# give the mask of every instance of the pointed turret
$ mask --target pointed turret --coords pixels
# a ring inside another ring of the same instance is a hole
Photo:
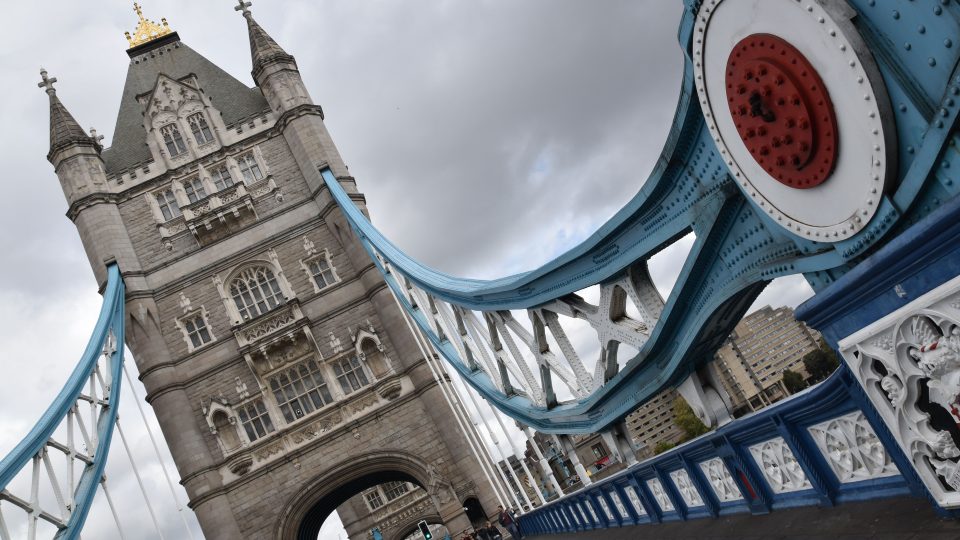
[[[56,153],[73,145],[79,145],[92,147],[99,153],[100,147],[96,140],[89,136],[79,125],[56,95],[56,90],[53,85],[58,79],[48,77],[48,73],[45,69],[41,68],[42,81],[38,83],[38,87],[44,88],[49,97],[50,111],[50,147],[47,157],[49,161],[54,162],[54,157]]]
[[[250,10],[251,2],[240,0],[235,9],[241,12],[247,21],[253,69],[251,74],[259,84],[261,76],[266,68],[272,64],[288,64],[284,67],[292,67],[296,70],[296,63],[294,57],[286,52],[279,45],[254,19]]]

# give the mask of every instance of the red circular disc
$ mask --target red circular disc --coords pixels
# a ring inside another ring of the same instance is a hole
[[[825,86],[816,71],[799,51],[783,39],[770,34],[754,34],[743,39],[734,48],[727,62],[726,81],[728,104],[738,132],[751,155],[766,172],[783,184],[798,189],[812,188],[826,181],[833,171],[838,155],[838,130],[834,109]]]

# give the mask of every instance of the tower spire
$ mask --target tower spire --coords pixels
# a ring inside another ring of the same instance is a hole
[[[62,103],[57,96],[54,84],[58,80],[54,77],[49,77],[47,71],[41,67],[40,74],[42,80],[38,83],[38,87],[43,88],[49,97],[50,109],[50,149],[48,155],[49,161],[56,152],[73,144],[80,144],[94,147],[99,151],[100,147],[96,140],[92,138],[84,131]]]
[[[247,21],[253,67],[252,73],[255,80],[259,81],[259,76],[269,65],[277,63],[287,63],[292,64],[295,70],[296,66],[294,57],[282,49],[277,43],[255,20],[250,9],[252,2],[243,0],[238,0],[238,4],[234,9],[242,14]]]

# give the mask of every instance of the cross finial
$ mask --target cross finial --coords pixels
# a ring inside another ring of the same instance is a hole
[[[253,2],[248,2],[244,0],[237,0],[237,6],[233,8],[234,11],[238,11],[243,14],[244,17],[250,17],[250,8],[253,4]]]
[[[144,19],[141,6],[136,2],[134,2],[134,10],[137,14],[140,20],[144,20]]]
[[[248,17],[251,13],[249,9],[253,2],[242,0],[238,0],[238,5],[233,9],[242,13],[244,17]]]
[[[50,95],[55,95],[56,91],[53,85],[57,82],[57,78],[53,77],[53,78],[48,77],[48,72],[41,66],[40,73],[42,81],[38,83],[38,87],[45,88],[46,93]]]
[[[104,136],[98,134],[95,128],[91,127],[89,131],[90,131],[90,136],[98,145],[104,138]]]

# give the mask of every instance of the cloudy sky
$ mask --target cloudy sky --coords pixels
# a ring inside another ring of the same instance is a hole
[[[297,60],[314,100],[324,107],[330,132],[367,198],[376,224],[409,253],[444,271],[474,277],[492,277],[535,267],[584,239],[637,192],[656,159],[667,134],[676,100],[682,59],[675,35],[681,6],[680,0],[403,0],[259,1],[253,7],[256,18]],[[123,30],[132,30],[137,20],[128,1],[100,0],[95,4],[69,1],[18,2],[5,5],[5,31],[0,34],[0,65],[5,76],[0,115],[6,121],[0,137],[5,197],[0,198],[0,249],[8,263],[0,268],[0,453],[5,455],[25,433],[59,389],[79,355],[100,305],[95,283],[73,225],[63,216],[67,206],[48,162],[47,97],[36,87],[40,65],[59,78],[58,95],[84,127],[96,127],[110,143],[127,64]],[[145,14],[155,20],[164,15],[188,45],[251,86],[249,49],[244,22],[229,1],[146,0]],[[121,448],[116,447],[109,474],[114,496],[135,520],[126,525],[128,538],[152,538]],[[163,494],[165,487],[129,394],[121,411],[151,492]],[[757,304],[796,305],[810,293],[800,279],[789,279],[772,285]],[[654,277],[661,288],[669,287],[683,254],[683,245],[654,261]],[[184,533],[170,496],[154,501],[167,537],[182,538]],[[116,533],[102,503],[92,515],[87,538],[112,538]],[[332,519],[323,534],[337,539],[337,524]]]

